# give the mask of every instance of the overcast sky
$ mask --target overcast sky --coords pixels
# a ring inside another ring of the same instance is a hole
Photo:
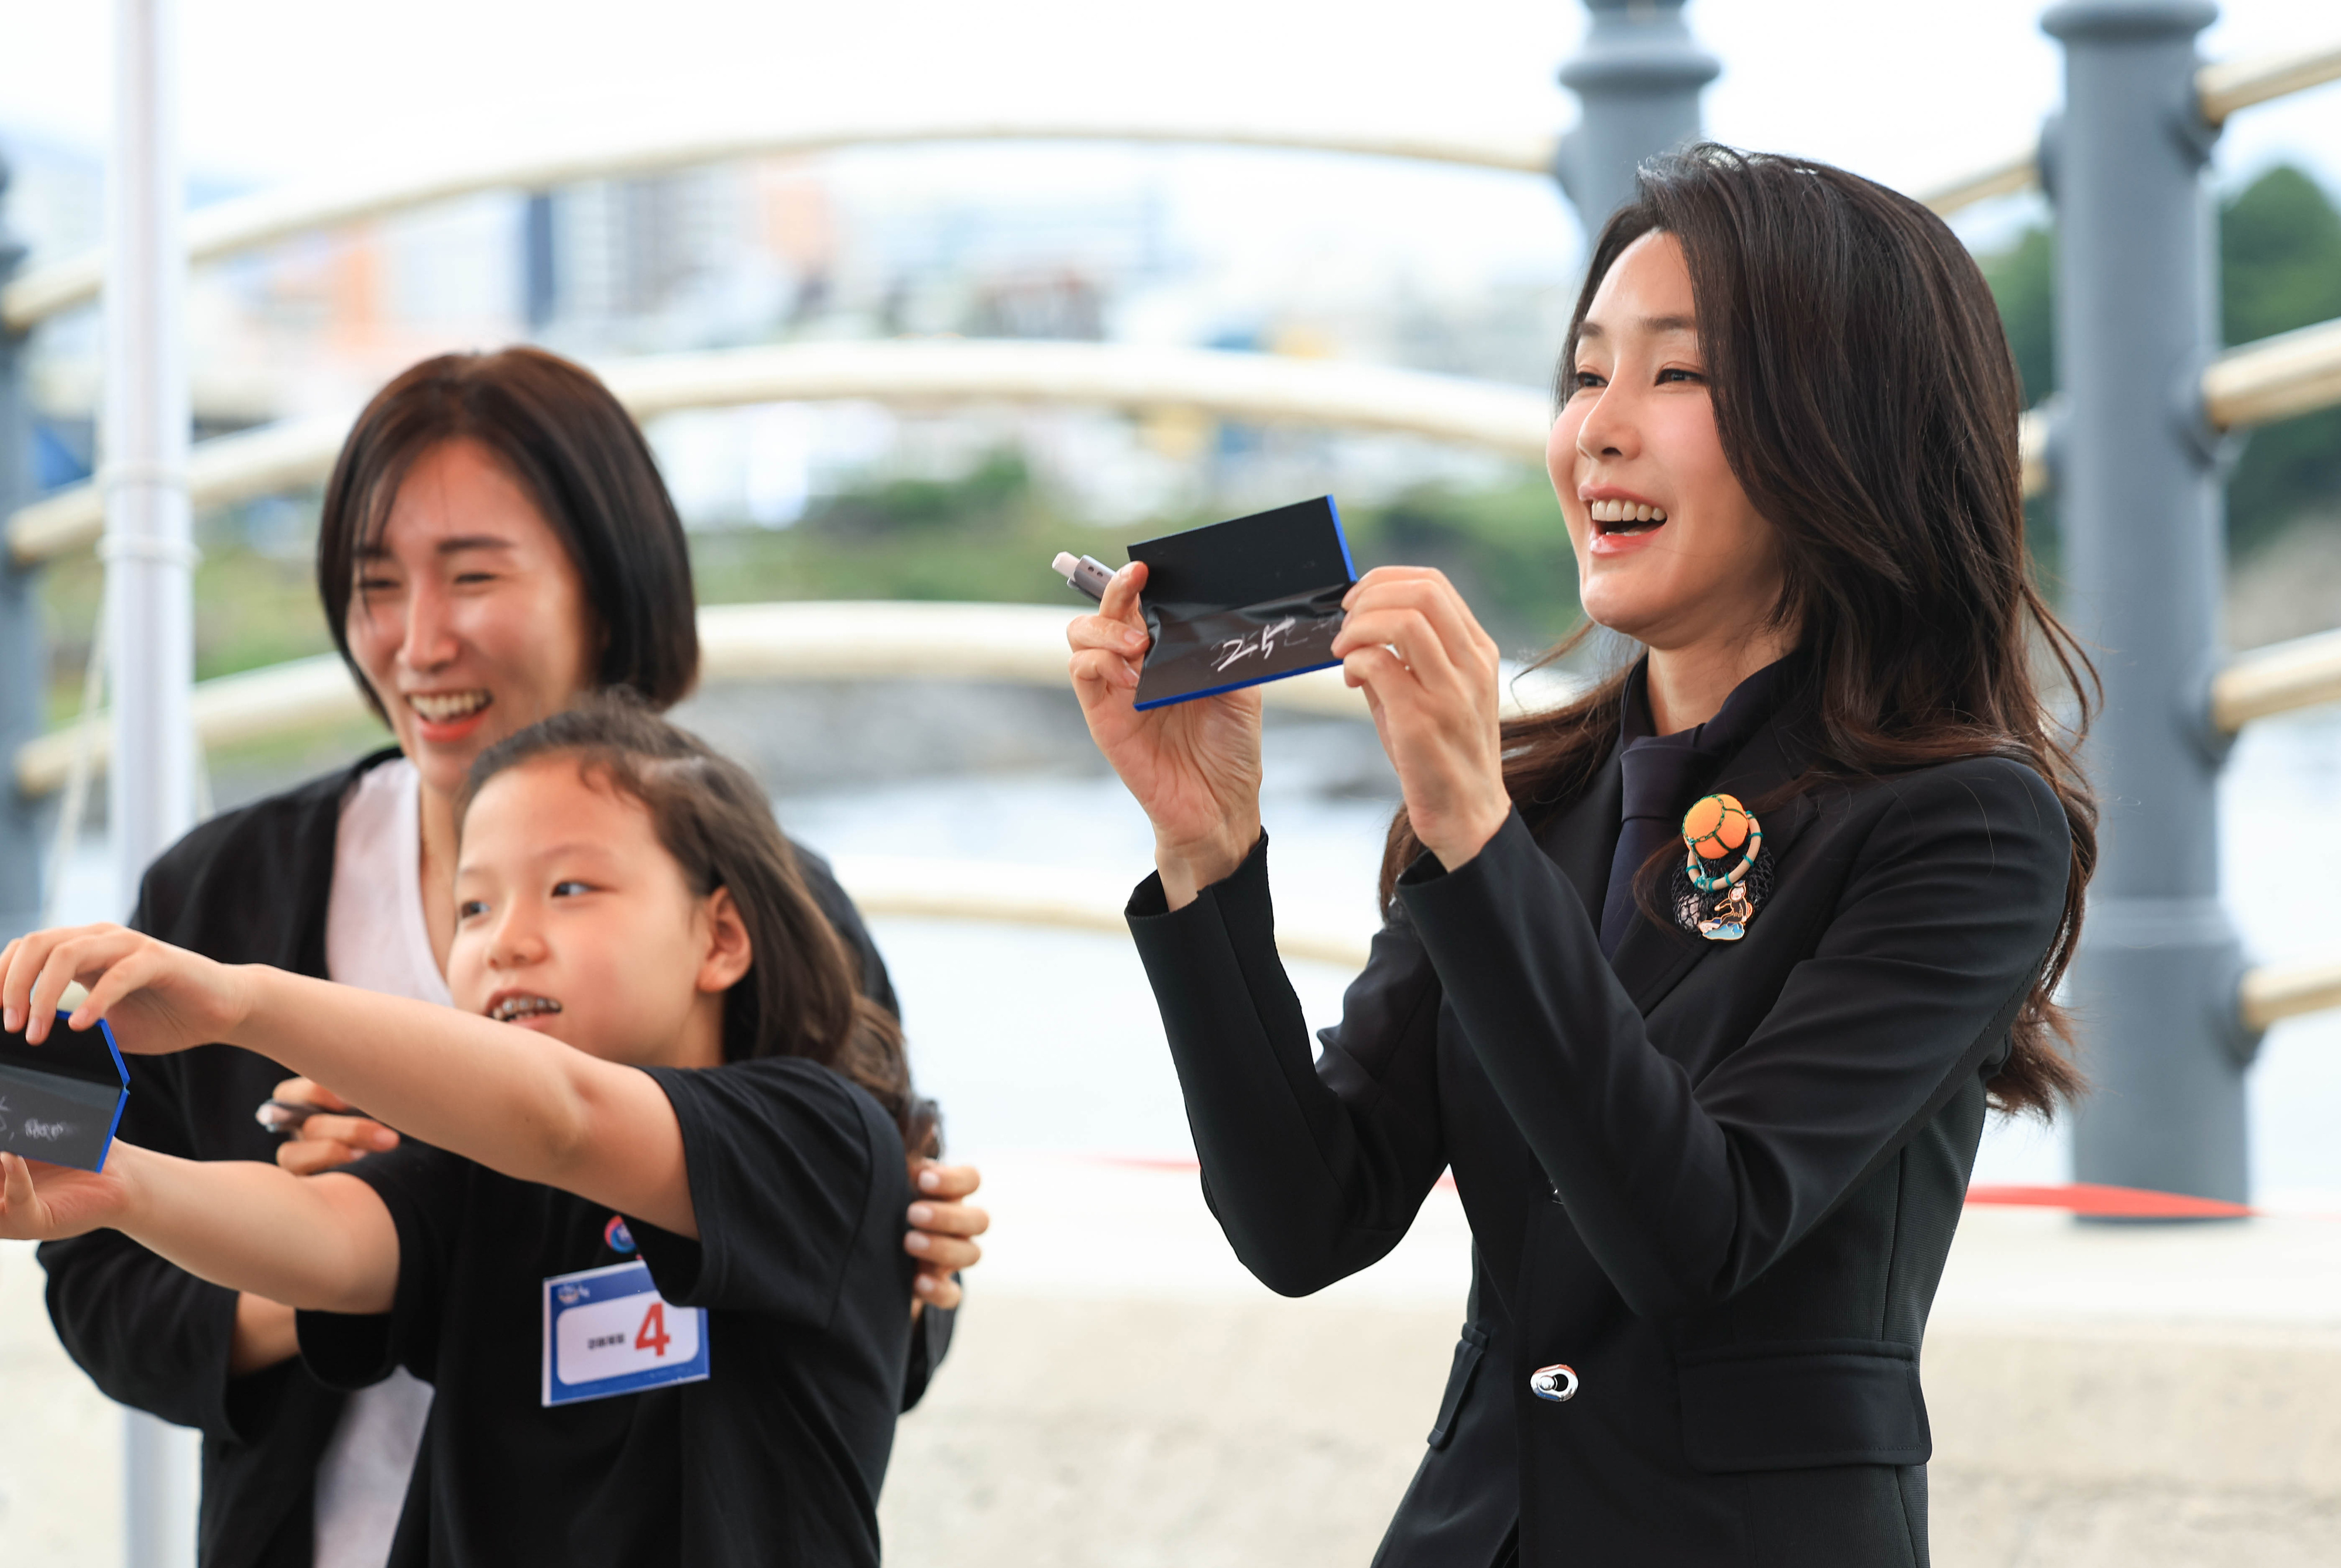
[[[1575,0],[1190,0],[1175,8],[1098,5],[1095,0],[880,0],[818,6],[769,0],[414,0],[364,7],[308,0],[182,0],[184,140],[190,166],[212,176],[273,184],[391,155],[443,161],[518,135],[533,140],[568,126],[703,119],[712,114],[945,113],[959,109],[1308,119],[1451,129],[1561,129],[1577,112],[1553,74],[1575,46],[1584,15]],[[2025,145],[2059,95],[2057,51],[2037,27],[2037,0],[1692,0],[1690,25],[1727,68],[1707,99],[1709,134],[1745,145],[1817,155],[1916,190]],[[97,146],[106,135],[112,5],[98,0],[0,0],[0,122]],[[1441,243],[1542,257],[1569,228],[1546,195],[1493,197],[1493,184],[1375,185],[1363,170],[1337,177],[1345,225],[1382,228],[1433,250]],[[2341,86],[2239,116],[2221,150],[2229,176],[2290,155],[2341,189]],[[2204,44],[2211,57],[2234,57],[2341,35],[2341,8],[2329,0],[2233,0]],[[961,182],[1080,165],[928,160],[926,179]],[[1253,195],[1231,192],[1220,222],[1276,221],[1279,184],[1267,174]]]

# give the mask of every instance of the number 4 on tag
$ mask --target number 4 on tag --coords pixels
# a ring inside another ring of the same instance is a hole
[[[545,1279],[543,1287],[544,1340],[542,1367],[542,1402],[546,1407],[668,1387],[709,1377],[710,1351],[706,1309],[670,1303],[660,1297],[646,1264],[637,1261]]]
[[[666,1330],[664,1313],[665,1304],[662,1300],[654,1298],[647,1310],[634,1341],[634,1349],[649,1350],[661,1358],[665,1357],[672,1338]]]

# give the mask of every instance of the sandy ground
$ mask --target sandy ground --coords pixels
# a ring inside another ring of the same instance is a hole
[[[1435,1193],[1409,1241],[1376,1269],[1304,1302],[1275,1298],[1235,1264],[1186,1171],[1031,1154],[987,1159],[987,1191],[1000,1221],[945,1375],[902,1426],[882,1511],[891,1561],[912,1564],[1204,1568],[1365,1563],[1421,1451],[1459,1323],[1469,1241],[1453,1195]],[[1931,1519],[1939,1568],[2289,1568],[2341,1562],[2341,1221],[2303,1215],[2190,1228],[2079,1226],[2053,1213],[1975,1209],[1964,1223],[1930,1336],[1925,1373],[1937,1442]],[[0,1563],[10,1568],[111,1568],[118,1560],[119,1417],[65,1362],[47,1333],[28,1249],[0,1246],[0,1393],[11,1412],[38,1411],[37,1439],[0,1448]]]

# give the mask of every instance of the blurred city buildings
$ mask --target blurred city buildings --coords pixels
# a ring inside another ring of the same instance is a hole
[[[818,158],[751,161],[573,185],[552,193],[476,195],[194,270],[190,289],[191,358],[199,438],[286,418],[351,410],[396,370],[434,352],[530,340],[592,363],[643,354],[804,340],[946,335],[1196,345],[1371,362],[1543,387],[1567,314],[1573,255],[1557,244],[1547,269],[1524,274],[1514,258],[1479,275],[1434,277],[1333,254],[1265,271],[1220,223],[1187,222],[1164,171],[1176,151],[1092,155],[1056,190],[1044,157],[1036,180],[1004,196],[996,185],[945,200],[902,196],[889,167],[951,158],[952,150],[910,148]],[[953,479],[1006,448],[1073,514],[1112,524],[1331,488],[1367,501],[1429,483],[1486,486],[1513,476],[1501,460],[1421,442],[1221,426],[1195,417],[1004,408],[910,413],[840,404],[695,411],[656,421],[651,434],[688,523],[697,529],[789,525],[822,494],[892,477]],[[102,188],[99,150],[0,131],[15,174],[6,214],[38,261],[84,250],[100,239]],[[87,476],[101,349],[94,311],[43,329],[35,370],[45,487]],[[286,553],[305,548],[311,506],[277,501],[251,505],[234,524],[248,544]],[[1306,192],[1324,157],[1286,154],[1292,185]],[[226,181],[196,182],[195,203],[240,193]],[[1558,195],[1519,180],[1524,198],[1559,205]]]

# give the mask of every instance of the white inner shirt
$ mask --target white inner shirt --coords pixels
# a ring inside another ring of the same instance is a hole
[[[433,953],[422,900],[418,773],[403,756],[368,770],[344,800],[340,814],[326,924],[326,966],[331,980],[373,991],[452,1006],[452,998]],[[385,1568],[432,1401],[433,1389],[400,1367],[383,1382],[351,1394],[316,1471],[314,1516],[315,1568]]]

